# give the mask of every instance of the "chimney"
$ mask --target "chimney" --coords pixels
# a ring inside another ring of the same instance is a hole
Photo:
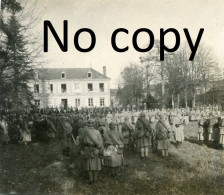
[[[106,76],[106,66],[103,66],[103,75]]]

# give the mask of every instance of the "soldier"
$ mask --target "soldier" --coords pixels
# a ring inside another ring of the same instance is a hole
[[[63,151],[63,155],[68,157],[70,153],[70,151],[72,140],[72,127],[68,120],[65,116],[63,116],[60,121],[61,128],[62,132],[62,139],[63,149],[64,147]]]
[[[97,181],[97,177],[98,173],[101,169],[101,161],[100,156],[102,155],[103,151],[103,141],[101,136],[99,132],[94,127],[94,122],[91,118],[88,122],[88,127],[83,129],[82,130],[82,136],[80,136],[81,155],[82,159],[83,169],[87,171],[88,171],[89,177],[89,183],[92,184],[92,183]]]
[[[120,119],[120,113],[119,115],[118,111],[114,114],[113,115],[113,120],[112,121],[115,125],[117,129],[117,130],[121,132],[122,125]]]
[[[219,126],[221,118],[216,116],[216,120],[217,118],[216,122],[213,127],[213,132],[212,136],[213,142],[213,147],[217,149],[219,146]]]
[[[170,127],[164,119],[164,115],[161,113],[158,114],[159,119],[157,123],[155,128],[156,130],[156,135],[155,135],[157,143],[157,150],[162,152],[162,157],[168,157],[169,140],[170,136]]]
[[[170,126],[171,126],[171,131],[174,133],[175,126],[174,128],[175,124],[174,123],[175,114],[173,110],[171,113],[170,111],[170,114],[168,118]]]
[[[51,117],[47,117],[46,123],[47,135],[49,144],[51,142],[55,139],[56,129],[52,121],[52,118]]]
[[[80,143],[80,139],[83,139],[84,134],[83,136],[83,134],[85,130],[85,129],[87,126],[87,120],[83,118],[80,117],[78,121],[79,125],[79,129],[77,139]]]
[[[103,138],[104,138],[104,134],[106,131],[108,127],[106,122],[101,120],[99,122],[99,131],[102,137]]]
[[[135,137],[137,144],[137,149],[141,150],[140,151],[141,158],[148,157],[149,151],[149,147],[153,146],[152,145],[151,141],[152,135],[152,130],[149,123],[150,122],[145,119],[145,113],[142,112],[136,123],[135,130]]]
[[[224,120],[223,115],[219,123],[219,143],[221,146],[223,150],[224,148]]]
[[[123,110],[121,111],[120,112],[120,122],[123,124],[125,116],[125,111]]]
[[[204,141],[204,132],[205,120],[205,116],[203,112],[201,115],[200,121],[199,119],[198,124],[198,141],[201,142],[199,143],[203,145]]]
[[[112,121],[109,125],[109,129],[104,133],[104,143],[106,150],[104,151],[106,151],[104,155],[104,165],[112,168],[112,175],[117,177],[119,169],[123,164],[123,146],[124,148],[123,141],[123,137],[121,133],[116,128],[114,123]]]
[[[184,129],[183,123],[184,119],[183,118],[180,114],[181,113],[177,113],[174,117],[173,125],[174,137],[178,148],[181,145],[184,140],[184,133],[183,129]]]
[[[214,139],[213,132],[215,126],[216,129],[215,125],[218,121],[216,117],[214,116],[214,112],[211,112],[210,115],[208,122],[208,126],[206,134],[206,141],[208,145],[212,145],[212,143]]]
[[[112,119],[113,117],[110,111],[109,111],[106,117],[106,120],[108,124],[114,120]]]
[[[125,151],[129,151],[131,148],[131,144],[133,140],[132,141],[132,136],[134,132],[134,130],[131,124],[130,125],[129,117],[126,116],[125,118],[125,122],[122,125],[122,133],[124,141],[124,147]]]
[[[132,114],[132,119],[133,117],[132,123],[135,124],[136,124],[138,117],[139,117],[137,112],[134,110]]]

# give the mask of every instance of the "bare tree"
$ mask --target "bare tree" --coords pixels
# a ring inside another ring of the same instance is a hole
[[[137,105],[142,99],[144,95],[144,90],[143,86],[144,86],[143,74],[141,68],[138,64],[132,64],[132,62],[129,66],[125,67],[123,71],[121,72],[122,86],[119,93],[120,95],[120,99],[124,100],[122,101],[123,105],[132,104],[133,104]]]

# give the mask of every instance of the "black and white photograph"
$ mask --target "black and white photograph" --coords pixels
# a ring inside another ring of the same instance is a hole
[[[224,0],[14,0],[0,0],[0,194],[63,195],[91,194],[104,195],[110,194],[189,195],[219,195],[224,193]]]

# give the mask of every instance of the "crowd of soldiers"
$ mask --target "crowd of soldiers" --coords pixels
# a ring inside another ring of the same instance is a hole
[[[72,144],[76,145],[79,149],[83,169],[88,171],[90,184],[97,180],[97,175],[103,165],[111,168],[111,175],[117,176],[119,169],[124,163],[124,156],[131,152],[136,152],[142,159],[149,158],[152,152],[157,152],[165,159],[168,155],[170,139],[174,139],[178,148],[184,140],[184,125],[187,125],[191,121],[197,120],[199,125],[198,140],[206,144],[212,142],[218,145],[224,146],[224,124],[221,113],[217,110],[205,109],[207,108],[193,110],[187,109],[169,109],[141,110],[133,108],[132,110],[118,109],[103,109],[98,108],[90,110],[91,109],[73,110],[43,109],[36,111],[20,114],[6,113],[1,115],[0,128],[0,142],[4,145],[9,142],[18,143],[23,143],[26,145],[32,142],[46,141],[50,143],[59,139],[63,146],[62,155],[69,156]]]
[[[213,111],[211,112],[202,112],[201,115],[200,119],[198,121],[198,141],[203,145],[205,144],[211,147],[211,146],[218,149],[224,149],[224,118],[223,113]]]

